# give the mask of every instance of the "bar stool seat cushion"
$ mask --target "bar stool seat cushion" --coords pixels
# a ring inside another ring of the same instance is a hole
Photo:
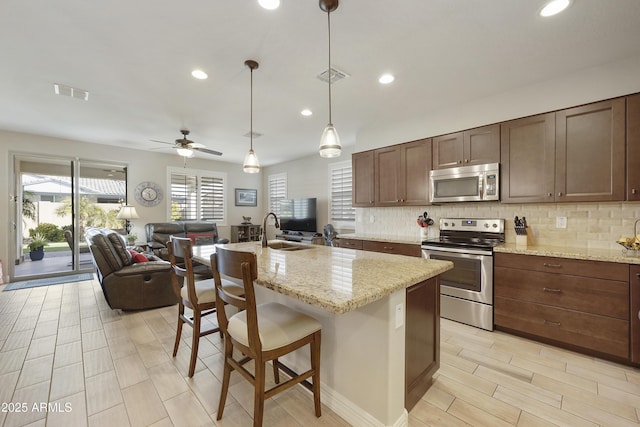
[[[272,302],[257,306],[258,329],[263,352],[288,345],[317,331],[321,330],[321,324],[315,319],[281,304]],[[241,311],[230,318],[228,325],[228,332],[232,337],[245,346],[249,346],[247,331],[246,311]]]
[[[215,302],[215,284],[213,279],[208,279],[195,282],[195,290],[198,301],[199,304]],[[223,279],[223,290],[228,293],[233,295],[240,296],[244,295],[244,288],[240,285],[228,280]],[[188,289],[187,286],[183,286],[180,291],[181,297],[185,300],[189,301]]]

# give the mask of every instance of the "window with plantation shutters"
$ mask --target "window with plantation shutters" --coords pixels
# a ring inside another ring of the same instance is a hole
[[[281,214],[280,213],[280,201],[287,198],[287,176],[285,172],[280,174],[270,175],[268,178],[268,187],[269,207],[269,211],[273,212],[277,215]]]
[[[172,221],[189,221],[193,220],[202,221],[209,221],[223,224],[225,220],[225,188],[226,174],[222,173],[187,169],[169,168],[170,206],[170,217]]]
[[[329,215],[330,221],[336,228],[349,229],[355,229],[355,209],[352,205],[352,165],[350,161],[329,164]]]

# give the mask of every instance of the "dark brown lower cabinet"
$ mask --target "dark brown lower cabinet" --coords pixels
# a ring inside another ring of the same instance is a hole
[[[511,254],[497,253],[494,258],[494,318],[496,329],[502,330],[585,353],[620,361],[630,361],[630,327],[638,323],[637,314],[630,317],[629,265],[625,264]],[[640,307],[640,294],[637,298]]]
[[[640,265],[630,265],[630,297],[631,301],[630,308],[630,321],[631,361],[634,363],[640,363]]]
[[[429,388],[432,382],[432,376],[439,369],[440,353],[440,291],[439,276],[416,284],[406,290],[405,365],[405,407],[409,412]]]

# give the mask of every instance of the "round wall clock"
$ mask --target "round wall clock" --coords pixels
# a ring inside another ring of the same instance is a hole
[[[146,206],[155,206],[161,201],[162,197],[162,189],[156,184],[152,182],[142,182],[136,187],[135,192],[135,198],[141,205]]]

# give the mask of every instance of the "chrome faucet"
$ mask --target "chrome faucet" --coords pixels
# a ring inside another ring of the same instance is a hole
[[[263,220],[262,235],[262,247],[267,247],[267,246],[266,223],[269,216],[273,216],[275,220],[275,227],[278,228],[280,227],[278,219],[275,213],[271,212],[267,213],[269,214],[266,214]]]

